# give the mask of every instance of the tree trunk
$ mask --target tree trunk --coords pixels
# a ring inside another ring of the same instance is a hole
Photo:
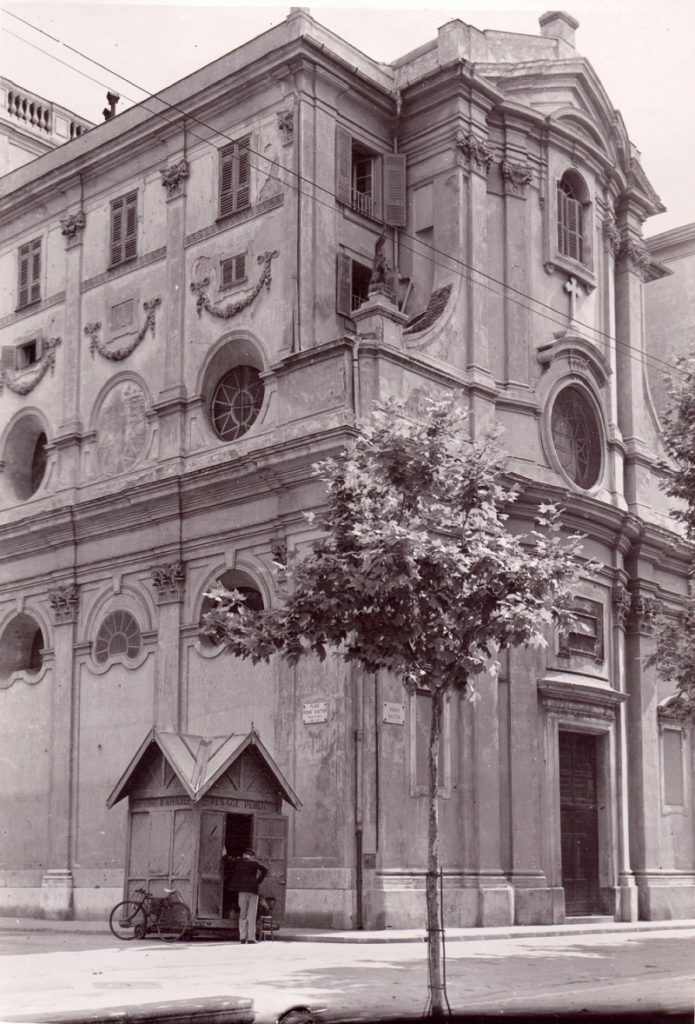
[[[428,983],[430,999],[430,1012],[433,1017],[445,1017],[448,1006],[444,977],[442,917],[439,881],[440,865],[438,800],[439,778],[439,755],[443,698],[443,690],[436,686],[432,691],[432,709],[428,756],[429,786],[428,860],[426,888],[428,959]]]

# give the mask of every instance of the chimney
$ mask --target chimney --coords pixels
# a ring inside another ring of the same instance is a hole
[[[107,101],[109,106],[102,111],[105,120],[107,121],[116,115],[116,106],[120,99],[120,95],[112,92],[107,92]]]
[[[552,11],[544,14],[539,18],[539,22],[541,29],[541,36],[548,38],[561,39],[569,45],[574,48],[575,44],[575,31],[579,26],[579,22],[568,13],[560,11]]]

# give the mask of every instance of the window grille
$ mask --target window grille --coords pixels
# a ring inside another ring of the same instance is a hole
[[[211,418],[213,427],[219,438],[226,441],[237,439],[248,431],[260,412],[264,396],[264,386],[257,368],[242,365],[234,368],[221,379],[215,390],[211,405]]]
[[[140,653],[142,645],[142,639],[140,629],[132,614],[124,610],[118,610],[107,615],[98,632],[94,649],[94,657],[97,662],[102,663],[119,656],[132,660],[136,659]]]

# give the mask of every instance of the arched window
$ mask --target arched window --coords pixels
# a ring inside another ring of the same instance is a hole
[[[0,638],[0,678],[5,679],[15,672],[23,670],[31,674],[37,673],[42,668],[44,640],[42,632],[36,621],[29,615],[22,613],[17,615],[7,624]]]
[[[583,205],[580,182],[571,173],[565,173],[557,185],[557,215],[558,249],[560,254],[580,262],[584,262]]]
[[[256,611],[263,610],[264,606],[262,595],[249,576],[236,570],[228,570],[219,578],[219,582],[228,590],[237,590],[244,598],[244,605],[251,610]],[[204,626],[204,616],[216,607],[216,603],[211,597],[204,597],[201,608],[200,627]],[[206,647],[214,647],[219,644],[214,638],[207,636],[201,632],[200,637],[201,644]]]
[[[115,658],[124,658],[128,660],[134,660],[138,658],[142,647],[142,639],[140,629],[135,619],[130,612],[123,610],[118,610],[108,614],[103,621],[98,631],[94,646],[94,657],[97,662],[103,663]]]
[[[264,399],[264,386],[257,368],[246,365],[238,365],[223,376],[218,383],[213,394],[211,405],[211,418],[213,427],[218,436],[225,441],[234,440],[247,432],[259,414]]]
[[[601,431],[597,415],[583,391],[575,386],[569,386],[560,391],[553,405],[551,417],[551,434],[556,456],[564,472],[578,487],[589,489],[597,482],[601,470],[602,458]]]

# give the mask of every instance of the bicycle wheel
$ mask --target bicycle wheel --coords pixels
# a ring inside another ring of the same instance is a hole
[[[191,915],[188,906],[182,902],[174,901],[163,906],[157,922],[157,930],[160,937],[166,941],[175,941],[183,937],[190,927],[191,921]]]
[[[130,940],[144,937],[146,929],[146,915],[140,903],[132,900],[126,900],[116,905],[110,913],[109,922],[110,928],[115,937],[122,940]]]

